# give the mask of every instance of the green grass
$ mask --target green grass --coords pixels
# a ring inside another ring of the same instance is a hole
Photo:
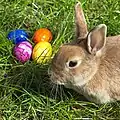
[[[101,120],[120,119],[120,103],[118,102],[101,105],[98,105],[82,99],[84,98],[73,91],[62,87],[56,88],[51,86],[49,78],[47,74],[47,70],[50,64],[45,65],[41,65],[37,64],[32,61],[29,61],[23,65],[15,60],[12,54],[12,49],[14,45],[9,41],[7,40],[7,36],[8,32],[14,29],[20,28],[26,30],[29,34],[31,39],[35,30],[42,27],[47,27],[52,31],[53,35],[53,42],[52,40],[53,51],[56,51],[61,44],[71,41],[74,37],[74,6],[77,1],[78,0],[18,0],[1,0],[0,3],[0,120],[62,120],[73,120],[86,118],[90,118],[94,120]],[[120,0],[81,0],[87,21],[89,29],[101,23],[105,23],[108,27],[108,35],[116,35],[120,33]],[[30,40],[32,44],[32,40],[30,39]]]

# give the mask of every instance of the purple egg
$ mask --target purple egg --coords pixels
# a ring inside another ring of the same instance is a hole
[[[28,41],[24,41],[20,43],[15,45],[14,50],[13,48],[13,53],[17,60],[23,63],[27,62],[31,57],[32,51],[32,46]]]

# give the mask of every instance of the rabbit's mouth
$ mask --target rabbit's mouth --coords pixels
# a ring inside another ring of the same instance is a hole
[[[70,83],[71,79],[70,81],[71,78],[69,74],[67,72],[63,71],[59,71],[55,70],[55,71],[50,69],[49,68],[48,73],[50,77],[51,82],[52,82],[59,85],[65,85],[65,86],[69,83],[70,85],[71,81]]]
[[[54,73],[56,72],[51,71],[49,75],[50,75],[50,80],[54,83],[59,85],[63,85],[67,82],[64,81],[66,81],[64,77],[63,77],[59,74]]]

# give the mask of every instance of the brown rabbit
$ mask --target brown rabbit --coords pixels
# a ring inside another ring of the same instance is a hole
[[[88,33],[87,27],[82,8],[80,3],[77,3],[75,7],[75,11],[76,33],[76,41],[72,42],[73,43],[66,44],[60,47],[59,51],[56,54],[52,61],[51,69],[50,74],[51,72],[51,78],[52,82],[57,83],[55,84],[63,85],[66,87],[73,89],[79,93],[83,95],[89,100],[96,103],[104,103],[113,101],[118,100],[120,100],[120,36],[106,37],[107,29],[106,25],[105,24],[101,24],[96,27],[89,32]]]

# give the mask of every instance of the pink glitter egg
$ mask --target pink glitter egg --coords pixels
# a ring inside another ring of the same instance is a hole
[[[13,53],[17,60],[21,62],[21,63],[25,63],[26,62],[31,58],[32,50],[32,45],[27,41],[22,41],[24,42],[20,42],[19,44],[16,44],[13,50]]]

